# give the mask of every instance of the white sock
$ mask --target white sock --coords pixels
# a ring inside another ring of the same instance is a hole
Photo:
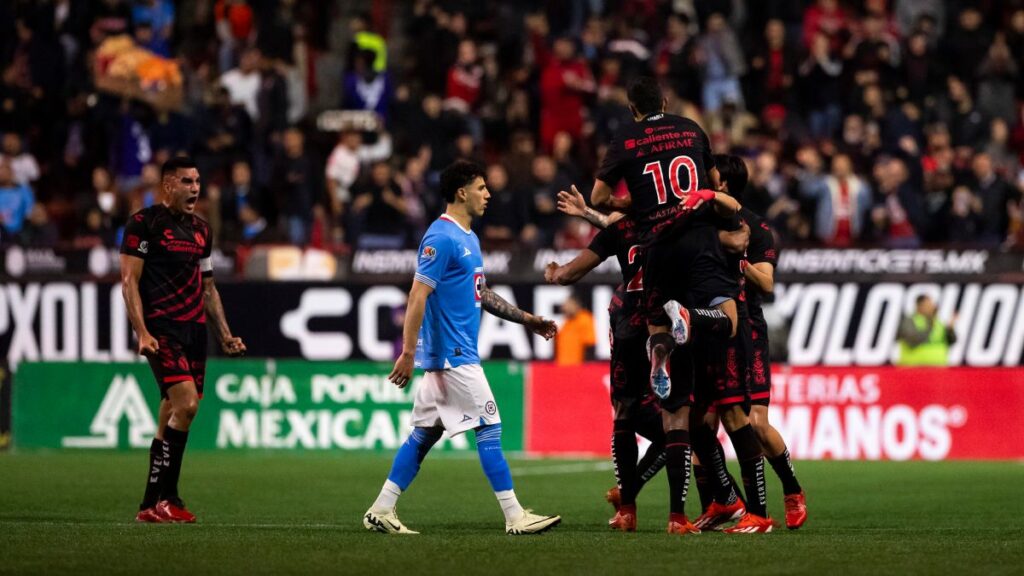
[[[507,490],[505,491],[496,491],[495,494],[504,514],[507,524],[517,520],[525,513],[517,498],[513,490]]]
[[[396,506],[398,499],[402,491],[398,485],[388,479],[384,484],[379,495],[371,508],[377,511],[390,511]]]

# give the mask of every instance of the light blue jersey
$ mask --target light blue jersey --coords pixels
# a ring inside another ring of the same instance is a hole
[[[443,215],[429,227],[420,244],[415,279],[435,289],[427,299],[424,317],[417,343],[415,366],[425,370],[439,370],[467,364],[480,364],[477,345],[481,316],[481,290],[484,284],[483,262],[479,241],[475,233],[462,227],[447,215]]]

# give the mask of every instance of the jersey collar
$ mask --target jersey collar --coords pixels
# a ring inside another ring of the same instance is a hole
[[[470,229],[463,228],[457,221],[446,214],[442,214],[439,218],[450,222],[454,224],[467,235],[471,233]]]

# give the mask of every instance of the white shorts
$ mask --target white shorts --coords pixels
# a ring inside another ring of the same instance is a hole
[[[443,426],[451,437],[481,426],[501,423],[500,416],[492,393],[481,366],[477,364],[468,364],[448,369],[425,372],[416,392],[412,416],[412,424],[417,427],[430,427]]]

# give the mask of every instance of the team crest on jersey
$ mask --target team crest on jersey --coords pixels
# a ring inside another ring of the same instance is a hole
[[[421,257],[433,260],[436,255],[436,249],[430,245],[424,247],[422,252]]]
[[[139,245],[140,239],[137,235],[127,235],[126,242],[128,249],[137,249]]]
[[[140,242],[139,243],[138,248],[137,248],[140,253],[147,254],[148,252],[148,241],[144,240]]]
[[[202,247],[205,246],[206,241],[203,235],[199,232],[195,232],[194,235],[197,244]]]

